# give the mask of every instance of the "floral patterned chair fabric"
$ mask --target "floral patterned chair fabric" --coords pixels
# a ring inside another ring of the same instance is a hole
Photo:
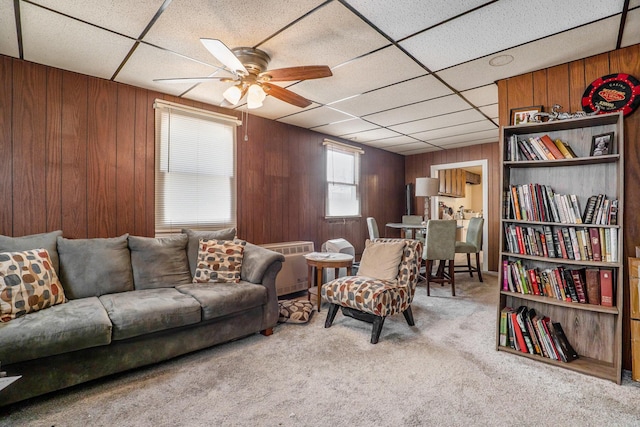
[[[413,299],[419,276],[419,268],[421,263],[422,249],[421,244],[418,240],[404,239],[376,239],[375,242],[404,242],[404,248],[397,275],[396,280],[386,280],[376,279],[364,276],[347,276],[330,281],[322,286],[322,295],[330,304],[325,324],[325,329],[331,326],[337,312],[338,308],[342,308],[343,314],[361,320],[373,323],[371,339],[372,344],[377,343],[385,318],[391,315],[402,313],[410,327],[415,324],[413,318],[410,305]]]

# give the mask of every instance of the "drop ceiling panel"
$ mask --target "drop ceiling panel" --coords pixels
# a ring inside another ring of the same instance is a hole
[[[114,73],[135,42],[130,39],[57,14],[52,13],[32,4],[21,2],[21,16],[24,52],[24,59],[30,61],[50,66],[93,76],[109,79]]]
[[[410,135],[418,139],[429,142],[436,145],[440,145],[444,139],[455,136],[458,136],[470,134],[478,132],[491,130],[498,134],[498,128],[491,122],[487,120],[483,120],[478,122],[468,123],[454,126],[417,133]]]
[[[388,127],[391,129],[404,134],[412,134],[440,128],[445,128],[459,124],[486,120],[484,116],[474,109],[470,109],[462,111],[433,117]]]
[[[489,105],[481,107],[479,107],[480,110],[489,117],[493,119],[496,119],[496,122],[499,115],[499,107],[497,103],[495,104]]]
[[[272,55],[272,68],[287,67],[301,65],[327,65],[332,67],[378,49],[389,44],[388,40],[365,23],[358,17],[337,1],[333,1],[303,19],[299,22],[283,31],[259,47]],[[252,32],[254,27],[262,24],[258,21],[251,26]],[[242,2],[235,2],[240,6],[245,7]],[[287,1],[286,3],[296,3]]]
[[[472,89],[461,92],[462,97],[463,96],[473,104],[478,107],[498,103],[498,89],[496,84],[492,83],[487,85]]]
[[[430,75],[427,75],[382,88],[342,101],[337,102],[331,105],[336,108],[354,115],[361,116],[401,106],[434,98],[452,94],[452,91],[434,77]]]
[[[515,1],[497,2],[439,26],[400,43],[411,54],[433,71],[439,70],[468,61],[555,33],[571,29],[602,17],[619,13],[625,0],[613,0],[604,2],[600,0],[567,0],[560,2],[556,0],[538,0],[533,2]],[[600,33],[591,33],[591,38],[600,37]]]
[[[315,109],[321,105],[314,103],[304,109],[290,104],[269,96],[267,96],[263,102],[263,107],[261,108],[248,110],[246,103],[238,107],[238,110],[247,111],[251,114],[270,119],[275,120],[299,113],[303,111]],[[302,126],[300,123],[298,126]]]
[[[410,0],[380,1],[376,2],[368,0],[349,0],[349,4],[354,7],[376,26],[396,41],[409,35],[435,25],[471,9],[485,3],[487,0],[472,0],[462,1],[440,0],[420,1]]]
[[[442,145],[443,148],[448,149],[458,148],[470,146],[496,142],[496,138],[492,137],[487,137],[489,138],[471,139],[464,142],[448,144]]]
[[[470,108],[469,104],[456,95],[450,95],[390,110],[366,116],[364,118],[382,126],[389,126],[412,121],[463,110]]]
[[[407,153],[415,154],[440,151],[442,150],[442,148],[428,144],[424,143],[414,144],[404,145],[395,147],[391,147],[387,150],[400,154],[407,155]]]
[[[351,119],[331,124],[314,128],[312,130],[336,136],[341,136],[346,134],[350,134],[378,128],[378,126],[360,119],[353,118]]]
[[[288,1],[284,0],[268,1],[268,7],[233,1],[188,0],[190,1],[172,1],[169,6],[163,13],[144,39],[145,41],[179,53],[212,64],[221,65],[204,47],[199,38],[218,38],[230,48],[245,46],[254,46],[286,25],[303,15],[323,1],[313,0]],[[275,52],[267,52],[273,56]]]
[[[388,129],[382,128],[371,130],[350,134],[349,134],[347,138],[359,142],[365,142],[387,138],[390,138],[400,136],[399,134],[395,132]]]
[[[331,123],[353,118],[353,117],[337,111],[328,107],[322,107],[311,109],[285,117],[278,119],[278,121],[306,128],[315,127]]]
[[[453,144],[465,143],[469,142],[484,141],[489,139],[493,142],[498,142],[499,138],[499,131],[496,126],[495,130],[487,130],[456,135],[449,136],[430,140],[429,142],[434,145],[441,147],[447,147]]]
[[[512,55],[515,59],[512,63],[499,67],[489,66],[490,57],[485,57],[453,67],[437,74],[458,90],[464,90],[492,83],[498,80],[541,69],[602,53],[614,49],[617,37],[619,17],[614,17],[597,22],[593,24],[504,51],[499,54]]]
[[[108,1],[102,0],[31,0],[31,3],[35,3],[84,21],[119,33],[134,38],[138,38],[159,9],[163,5],[163,0],[112,0]]]
[[[424,70],[393,45],[384,49],[349,62],[332,70],[334,76],[321,79],[303,81],[293,87],[295,92],[309,99],[326,104],[379,88],[424,74]]]
[[[627,14],[627,19],[621,43],[621,47],[626,47],[635,44],[640,43],[640,7],[638,9],[631,11]],[[640,0],[637,2],[640,3]]]
[[[377,147],[388,147],[400,145],[416,143],[416,142],[421,142],[415,139],[409,136],[401,135],[403,136],[398,136],[376,140],[368,141],[367,144]]]
[[[143,44],[140,44],[115,79],[117,81],[174,95],[178,95],[189,89],[194,83],[174,83],[154,82],[153,79],[181,77],[194,77],[207,76],[219,70],[217,68],[199,63],[165,50]],[[210,86],[213,83],[205,83]]]
[[[13,4],[13,0],[0,0],[0,28],[2,29],[0,32],[0,54],[6,55],[14,57],[18,57],[19,55],[18,40],[16,30],[14,9]]]

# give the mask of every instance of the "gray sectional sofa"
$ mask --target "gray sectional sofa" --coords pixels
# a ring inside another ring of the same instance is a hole
[[[270,334],[278,319],[278,307],[275,280],[284,260],[282,255],[249,243],[245,246],[240,283],[192,283],[200,238],[226,240],[234,238],[235,228],[214,232],[197,232],[185,229],[181,235],[158,239],[125,235],[106,239],[65,239],[60,231],[16,238],[0,236],[0,253],[43,248],[48,250],[68,302],[30,313],[0,324],[0,364],[9,376],[22,375],[21,379],[0,391],[0,406],[9,404],[119,372],[158,362],[190,352],[257,333]]]

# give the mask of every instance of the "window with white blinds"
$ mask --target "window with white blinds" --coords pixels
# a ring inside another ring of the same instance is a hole
[[[155,103],[156,134],[155,220],[156,234],[173,233],[180,232],[181,227],[203,230],[212,230],[236,226],[236,127],[239,123],[235,117],[223,115],[162,101],[157,99]]]
[[[325,210],[326,217],[347,217],[360,216],[361,212],[360,201],[360,155],[365,153],[359,148],[326,139],[323,143],[326,148],[326,160],[327,184]]]

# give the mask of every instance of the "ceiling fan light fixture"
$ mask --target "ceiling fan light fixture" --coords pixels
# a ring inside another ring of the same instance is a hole
[[[235,85],[228,88],[224,91],[223,96],[227,101],[233,105],[237,105],[240,100],[242,96],[242,92],[239,86]]]
[[[261,86],[257,84],[253,84],[248,88],[247,103],[247,107],[250,109],[254,109],[259,108],[263,106],[263,102],[266,97],[266,94]]]

